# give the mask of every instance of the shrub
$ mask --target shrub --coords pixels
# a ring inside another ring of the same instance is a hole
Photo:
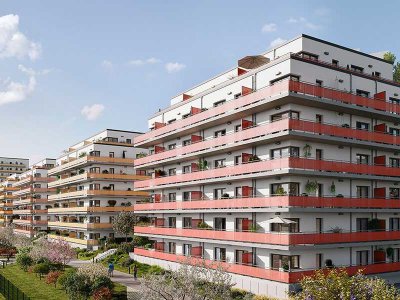
[[[263,295],[255,295],[252,300],[274,300],[274,298],[271,298],[267,296]]]
[[[112,249],[118,248],[119,246],[119,244],[118,244],[114,242],[115,243],[107,243],[106,248],[107,250]]]
[[[134,260],[129,257],[124,259],[120,262],[121,266],[126,267],[128,267],[134,263]]]
[[[134,247],[134,243],[132,242],[128,243],[121,243],[118,247],[118,252],[125,253],[127,253],[132,252],[132,251]]]
[[[249,298],[246,298],[252,295],[252,294],[244,290],[236,288],[232,288],[230,294],[231,299],[234,300],[244,300]]]
[[[47,263],[38,263],[40,264],[36,264],[33,268],[33,272],[41,275],[44,274],[45,274],[49,273],[50,269],[50,265]]]
[[[95,278],[93,282],[91,287],[93,292],[102,288],[107,288],[111,290],[113,288],[113,284],[111,280],[108,276],[100,276],[96,278]]]
[[[82,266],[78,268],[77,273],[78,274],[87,276],[92,283],[96,278],[103,276],[107,276],[108,274],[107,270],[103,265],[99,263],[94,263],[96,264],[87,264]]]
[[[98,289],[94,291],[93,296],[93,300],[111,300],[112,298],[112,294],[110,289],[105,287]]]
[[[19,253],[16,257],[16,263],[25,271],[27,271],[28,267],[32,265],[33,263],[33,261],[31,257],[26,253],[22,252],[23,253]]]
[[[61,274],[61,272],[59,271],[52,271],[48,273],[46,277],[46,283],[49,284],[54,284],[55,288],[57,283],[57,282]]]
[[[70,299],[88,299],[91,293],[91,287],[90,280],[88,276],[83,274],[79,274],[76,272],[70,274],[64,279],[63,286]]]
[[[142,247],[147,244],[149,243],[149,239],[148,237],[138,236],[134,236],[133,239],[133,245],[136,247]]]
[[[148,272],[150,274],[160,274],[164,273],[164,269],[156,265],[153,265],[149,267]]]
[[[65,285],[68,280],[69,282],[69,277],[73,277],[76,272],[76,270],[74,269],[68,269],[58,277],[57,283],[65,289],[66,289]]]

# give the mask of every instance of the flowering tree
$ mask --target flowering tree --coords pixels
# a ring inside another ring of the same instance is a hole
[[[307,276],[302,279],[300,283],[302,290],[301,292],[293,296],[293,300],[326,300],[331,299],[356,300],[360,299],[367,300],[394,300],[399,299],[400,294],[395,287],[387,284],[385,280],[378,278],[369,278],[363,275],[362,272],[358,272],[355,276],[349,276],[345,269],[333,269],[325,273],[322,270],[316,271],[315,275],[311,276]]]
[[[96,278],[98,278],[104,276],[108,276],[108,272],[107,270],[102,264],[98,263],[93,263],[91,264],[86,264],[79,267],[77,271],[77,274],[87,276],[92,283]]]
[[[49,242],[49,246],[48,250],[47,257],[51,262],[60,264],[65,265],[73,259],[76,255],[76,253],[69,243],[61,239],[57,239]]]
[[[221,265],[214,263],[207,263],[203,260],[188,260],[184,261],[178,270],[166,272],[160,275],[152,274],[145,276],[141,282],[143,287],[142,292],[142,300],[149,300],[161,299],[168,300],[182,300],[186,299],[195,300],[212,300],[216,299],[225,300],[231,299],[231,289],[233,285],[232,278]]]
[[[133,232],[133,230],[135,223],[136,218],[134,214],[130,212],[121,212],[114,218],[113,225],[113,230],[118,233],[125,235],[126,241],[127,243],[127,238],[129,234]]]

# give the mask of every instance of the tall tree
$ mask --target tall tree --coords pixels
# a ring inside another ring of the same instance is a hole
[[[121,212],[114,218],[113,225],[113,230],[117,233],[119,233],[125,235],[125,239],[127,243],[128,235],[131,233],[133,233],[135,222],[136,219],[134,214],[131,212]]]
[[[397,82],[400,82],[400,62],[395,63],[396,61],[396,55],[390,52],[386,52],[383,57],[385,60],[393,64],[393,80]]]

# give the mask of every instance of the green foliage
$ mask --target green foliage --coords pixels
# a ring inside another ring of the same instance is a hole
[[[60,275],[57,281],[57,283],[65,289],[65,283],[71,279],[68,278],[74,276],[74,273],[76,273],[76,269],[74,269],[70,268],[72,269],[67,269],[64,273]]]
[[[368,229],[371,230],[375,230],[379,229],[379,220],[375,218],[374,219],[370,219],[368,222]]]
[[[307,180],[307,182],[305,186],[305,189],[307,193],[315,193],[317,191],[318,185],[317,181],[313,181]]]
[[[115,232],[125,235],[127,242],[127,238],[129,234],[133,232],[133,230],[135,223],[135,219],[136,221],[135,215],[131,212],[120,212],[114,219],[113,224],[113,228]]]
[[[28,267],[32,265],[33,263],[33,261],[31,257],[26,253],[22,252],[22,253],[17,254],[16,258],[16,262],[18,266],[25,271],[27,271]]]
[[[197,226],[197,228],[202,229],[211,229],[212,227],[206,223],[204,222],[199,222]]]
[[[249,299],[249,298],[252,294],[244,290],[236,288],[232,288],[230,294],[231,299],[234,300],[244,300]]]
[[[383,59],[391,63],[392,64],[394,64],[395,60],[396,62],[396,58],[395,54],[394,54],[390,52],[386,52],[383,56]]]
[[[400,82],[400,62],[395,63],[396,59],[396,55],[390,52],[388,52],[384,54],[383,58],[389,62],[393,64],[393,81]]]
[[[85,300],[89,297],[92,291],[90,281],[88,277],[88,276],[83,275],[76,272],[75,272],[73,273],[72,273],[67,277],[63,283],[63,286],[70,299],[74,299]]]
[[[144,245],[149,243],[149,239],[148,237],[138,236],[134,236],[133,239],[133,245],[136,247],[143,247]]]
[[[110,278],[106,276],[100,276],[96,278],[95,279],[91,286],[92,292],[93,292],[101,288],[107,288],[111,290],[113,288],[113,284]]]
[[[361,274],[360,272],[354,276],[349,276],[345,269],[332,269],[326,274],[321,270],[316,271],[315,275],[304,277],[300,282],[301,292],[292,296],[294,300],[300,300],[309,299],[318,300],[337,299],[339,294],[341,299],[363,299],[378,300],[382,299],[389,300],[394,300],[399,299],[400,294],[394,286],[387,284],[385,280],[378,278],[368,278]]]
[[[276,190],[276,194],[280,196],[286,195],[287,192],[286,192],[282,186],[279,186]]]
[[[117,250],[122,253],[127,253],[132,252],[134,247],[134,243],[132,242],[128,243],[122,243],[119,245],[118,246]]]
[[[39,263],[34,266],[33,268],[33,272],[39,274],[45,274],[49,273],[50,269],[50,264],[46,262],[42,262],[44,263]]]

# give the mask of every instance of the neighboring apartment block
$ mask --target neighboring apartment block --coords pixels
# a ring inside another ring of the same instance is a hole
[[[62,156],[57,159],[57,166],[48,171],[50,176],[57,176],[57,180],[49,183],[49,187],[57,190],[56,194],[49,196],[48,200],[52,208],[48,209],[49,219],[48,226],[50,230],[49,238],[61,237],[76,247],[96,249],[100,241],[110,238],[119,237],[112,229],[113,218],[120,212],[127,211],[131,212],[137,199],[142,199],[148,196],[148,192],[133,191],[133,183],[137,180],[149,179],[134,170],[134,159],[142,150],[134,147],[133,140],[139,133],[135,132],[107,129],[72,146],[64,152]]]
[[[0,157],[0,182],[4,181],[8,177],[14,174],[20,174],[27,170],[29,166],[29,159],[18,158]]]
[[[173,98],[170,107],[156,113],[149,121],[150,131],[135,138],[135,146],[148,149],[149,155],[135,160],[136,170],[152,174],[152,178],[135,182],[135,191],[152,193],[152,203],[135,204],[135,214],[151,217],[150,224],[135,227],[135,234],[149,237],[154,241],[152,249],[134,249],[136,259],[141,262],[175,267],[184,256],[203,258],[209,261],[218,261],[227,267],[239,287],[274,297],[285,298],[289,290],[294,290],[299,279],[317,269],[334,265],[346,267],[353,275],[360,267],[368,274],[378,274],[393,283],[399,282],[400,268],[400,85],[392,81],[392,65],[377,57],[308,36],[303,35],[260,55],[239,60],[238,66]]]
[[[55,167],[56,160],[47,158],[32,165],[29,170],[17,176],[15,181],[12,183],[13,191],[13,223],[15,232],[21,234],[31,237],[38,233],[47,231],[47,219],[48,197],[56,191],[54,188],[49,188],[48,185],[50,182],[55,180],[55,176],[48,176],[48,170]]]
[[[13,186],[13,184],[17,179],[17,173],[8,177],[0,183],[0,226],[7,226],[12,223],[13,215],[13,200],[15,197],[13,194],[13,192],[19,189]]]

